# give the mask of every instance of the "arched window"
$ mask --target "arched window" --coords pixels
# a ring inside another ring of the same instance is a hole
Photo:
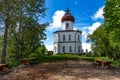
[[[70,45],[69,50],[69,52],[72,52],[72,47]]]
[[[69,33],[69,41],[71,41],[71,35]]]
[[[56,46],[55,48],[55,53],[56,51]]]
[[[63,52],[65,52],[65,46],[63,46]]]
[[[80,41],[80,35],[78,35],[78,41]]]
[[[63,35],[63,41],[65,41],[65,35]]]
[[[66,29],[69,29],[69,25],[70,24],[66,23]]]
[[[80,54],[80,46],[78,46],[78,51]]]

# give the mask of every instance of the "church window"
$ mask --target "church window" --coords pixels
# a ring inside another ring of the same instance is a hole
[[[78,51],[80,54],[80,46],[78,46]]]
[[[78,42],[80,39],[80,35],[78,35]]]
[[[70,24],[66,23],[66,29],[69,29],[69,25]]]
[[[65,46],[63,46],[63,52],[65,52]]]
[[[65,41],[65,35],[63,35],[63,41]]]
[[[69,41],[71,41],[71,35],[69,33]]]
[[[55,53],[56,51],[56,46],[55,48]]]
[[[69,50],[69,52],[72,52],[72,47],[70,45]]]

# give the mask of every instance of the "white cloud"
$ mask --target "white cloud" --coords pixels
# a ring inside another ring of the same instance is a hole
[[[89,28],[86,26],[82,28],[84,29],[82,30],[87,30]]]
[[[89,51],[91,51],[91,44],[89,43],[82,43],[82,48],[84,51],[85,53],[86,49]]]
[[[49,24],[51,25],[48,27],[48,31],[49,30],[57,29],[61,27],[61,19],[65,13],[63,10],[57,10],[54,14],[52,18],[53,22]]]
[[[86,31],[82,31],[82,35],[84,36],[87,32]]]
[[[83,37],[86,41],[88,33],[85,33],[83,36]]]
[[[88,27],[90,26],[85,26],[78,29],[82,31],[82,39],[85,40],[87,36],[88,32]]]
[[[93,25],[88,27],[89,33],[91,34],[102,24],[99,22],[95,22],[97,23],[93,23]]]
[[[49,40],[48,36],[46,40]]]
[[[76,27],[74,27],[73,30],[78,30],[78,28]]]
[[[48,51],[53,51],[53,45],[45,45]]]
[[[101,6],[103,7],[100,7],[96,13],[92,16],[92,19],[96,20],[99,19],[104,19],[103,12],[104,14],[103,10],[105,6]]]

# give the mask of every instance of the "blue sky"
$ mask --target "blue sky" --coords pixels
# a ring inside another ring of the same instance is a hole
[[[105,0],[45,0],[46,2],[46,7],[50,8],[46,11],[46,15],[44,19],[42,19],[42,22],[50,22],[50,24],[47,28],[45,32],[47,36],[47,40],[44,41],[44,45],[45,44],[47,49],[49,50],[53,50],[54,39],[54,35],[53,32],[55,32],[57,30],[61,30],[61,17],[64,15],[66,8],[69,8],[71,13],[75,18],[74,29],[80,29],[78,30],[82,31],[82,47],[85,51],[87,48],[90,52],[90,43],[86,43],[86,37],[88,33],[92,34],[95,29],[100,26],[103,22],[104,17],[103,16],[103,9],[105,5]]]

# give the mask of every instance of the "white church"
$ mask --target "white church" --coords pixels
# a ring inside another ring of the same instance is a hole
[[[82,31],[72,29],[74,28],[74,23],[75,19],[74,18],[71,14],[69,9],[67,8],[65,15],[61,18],[61,20],[62,30],[61,30],[54,32],[54,54],[62,54],[66,53],[79,54],[82,52],[82,48],[81,37]]]

